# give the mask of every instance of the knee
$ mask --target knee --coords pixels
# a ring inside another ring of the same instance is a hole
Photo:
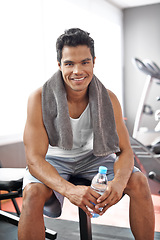
[[[43,194],[42,187],[41,185],[43,184],[37,183],[39,184],[35,183],[32,183],[28,184],[25,188],[23,192],[23,209],[24,207],[28,209],[28,210],[32,208],[32,209],[36,209],[38,207],[43,206],[46,200],[45,201],[45,196]]]
[[[142,195],[144,196],[142,197],[146,197],[151,194],[150,193],[147,177],[142,173],[140,172],[135,172],[134,174],[133,172],[129,180],[126,188],[125,191],[126,194],[135,196],[135,195],[139,197]]]

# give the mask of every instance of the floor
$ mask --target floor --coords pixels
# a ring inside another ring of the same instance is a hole
[[[92,223],[98,224],[109,225],[114,226],[125,227],[129,228],[129,200],[128,196],[124,196],[122,200],[117,204],[113,206],[102,216],[97,219],[92,219]],[[160,195],[158,192],[160,189],[160,184],[156,184],[153,180],[149,180],[149,182],[152,194],[152,197],[154,205],[156,225],[155,226],[155,231],[160,232]],[[78,208],[72,204],[66,199],[65,198],[64,204],[63,211],[61,216],[60,219],[72,220],[73,221],[78,221]],[[2,210],[14,212],[14,208],[11,201],[9,200],[4,202],[1,205]],[[22,198],[18,198],[17,200],[20,207],[21,209],[22,202]]]

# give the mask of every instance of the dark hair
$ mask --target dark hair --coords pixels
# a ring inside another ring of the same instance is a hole
[[[70,28],[72,29],[65,30],[64,34],[60,35],[58,39],[57,40],[56,44],[57,58],[58,62],[61,63],[62,54],[62,50],[64,46],[70,46],[75,47],[79,45],[87,45],[90,49],[91,54],[94,61],[95,54],[94,49],[94,40],[88,35],[90,35],[89,33],[78,28]]]

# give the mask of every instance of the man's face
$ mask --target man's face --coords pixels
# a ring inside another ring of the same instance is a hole
[[[94,63],[95,59],[93,60],[90,50],[86,45],[78,45],[80,46],[72,47],[68,46],[64,46],[62,50],[62,56],[61,63],[58,63],[59,67],[62,72],[63,77],[65,84],[67,90],[80,91],[86,91],[90,82],[91,82],[93,75],[93,71]]]

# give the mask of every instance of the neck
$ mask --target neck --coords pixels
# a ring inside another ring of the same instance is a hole
[[[85,89],[81,91],[77,91],[70,89],[69,90],[66,86],[67,98],[68,102],[72,103],[72,102],[76,103],[85,102],[83,101],[88,102],[88,89]]]

